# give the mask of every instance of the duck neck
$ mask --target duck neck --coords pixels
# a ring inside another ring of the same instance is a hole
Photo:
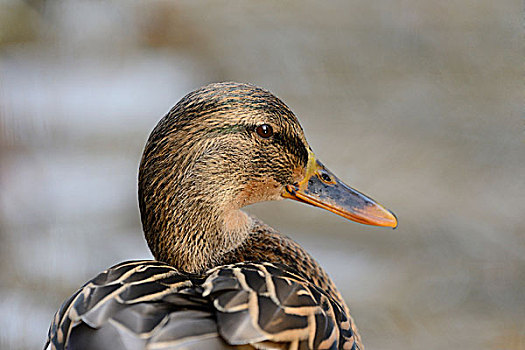
[[[139,203],[144,233],[149,247],[156,260],[162,261],[184,272],[193,273],[200,273],[220,263],[224,255],[238,247],[247,239],[253,225],[251,218],[241,210],[219,200],[228,197],[226,193],[217,192],[213,193],[206,193],[205,188],[212,192],[212,186],[196,185],[195,181],[188,181],[183,178],[171,178],[175,174],[165,174],[165,181],[159,182],[154,181],[149,182],[139,177]]]

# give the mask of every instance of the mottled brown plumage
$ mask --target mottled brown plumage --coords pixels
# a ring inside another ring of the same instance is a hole
[[[394,227],[397,223],[392,214],[365,196],[346,186],[315,159],[296,117],[284,103],[268,91],[247,84],[221,83],[206,86],[187,95],[158,123],[147,141],[139,171],[139,203],[145,238],[156,260],[122,263],[107,270],[89,282],[67,301],[57,313],[49,331],[48,346],[52,349],[132,349],[269,348],[273,349],[334,348],[362,348],[361,342],[344,300],[324,270],[299,244],[239,210],[244,206],[261,201],[291,198],[322,207],[359,222]]]

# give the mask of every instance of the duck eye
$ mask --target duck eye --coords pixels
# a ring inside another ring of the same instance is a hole
[[[264,124],[257,126],[256,129],[255,129],[258,135],[263,138],[268,138],[272,136],[273,134],[273,129],[270,125],[266,124]]]

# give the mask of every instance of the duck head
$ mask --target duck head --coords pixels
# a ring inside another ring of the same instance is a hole
[[[224,253],[240,246],[250,231],[252,221],[240,208],[257,202],[289,198],[326,209],[356,222],[378,226],[397,227],[397,220],[392,213],[370,198],[346,185],[316,159],[305,138],[302,128],[292,111],[279,99],[268,91],[248,84],[230,83],[219,83],[206,86],[189,94],[178,102],[153,130],[146,144],[139,171],[139,206],[146,239],[155,258],[168,263],[186,272],[200,272],[214,265]]]

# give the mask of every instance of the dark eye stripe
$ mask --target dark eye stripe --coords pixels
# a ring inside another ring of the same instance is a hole
[[[302,141],[297,137],[293,135],[285,135],[281,133],[277,132],[274,135],[273,139],[290,153],[296,156],[300,159],[304,166],[306,166],[308,159],[308,151],[306,147]]]
[[[222,134],[226,134],[235,133],[239,132],[243,130],[243,127],[238,125],[234,125],[230,126],[222,127],[215,128],[210,130],[211,133]]]
[[[308,160],[308,152],[307,148],[303,142],[297,137],[292,134],[284,133],[278,131],[274,132],[272,127],[272,142],[278,144],[282,147],[289,153],[294,155],[299,158],[303,165],[306,165]],[[220,127],[210,130],[214,133],[219,134],[225,134],[236,133],[244,131],[249,133],[256,132],[259,126],[266,125],[271,126],[267,124],[263,124],[258,126],[254,125],[239,124],[237,125],[233,125]],[[262,137],[257,133],[261,138]]]

